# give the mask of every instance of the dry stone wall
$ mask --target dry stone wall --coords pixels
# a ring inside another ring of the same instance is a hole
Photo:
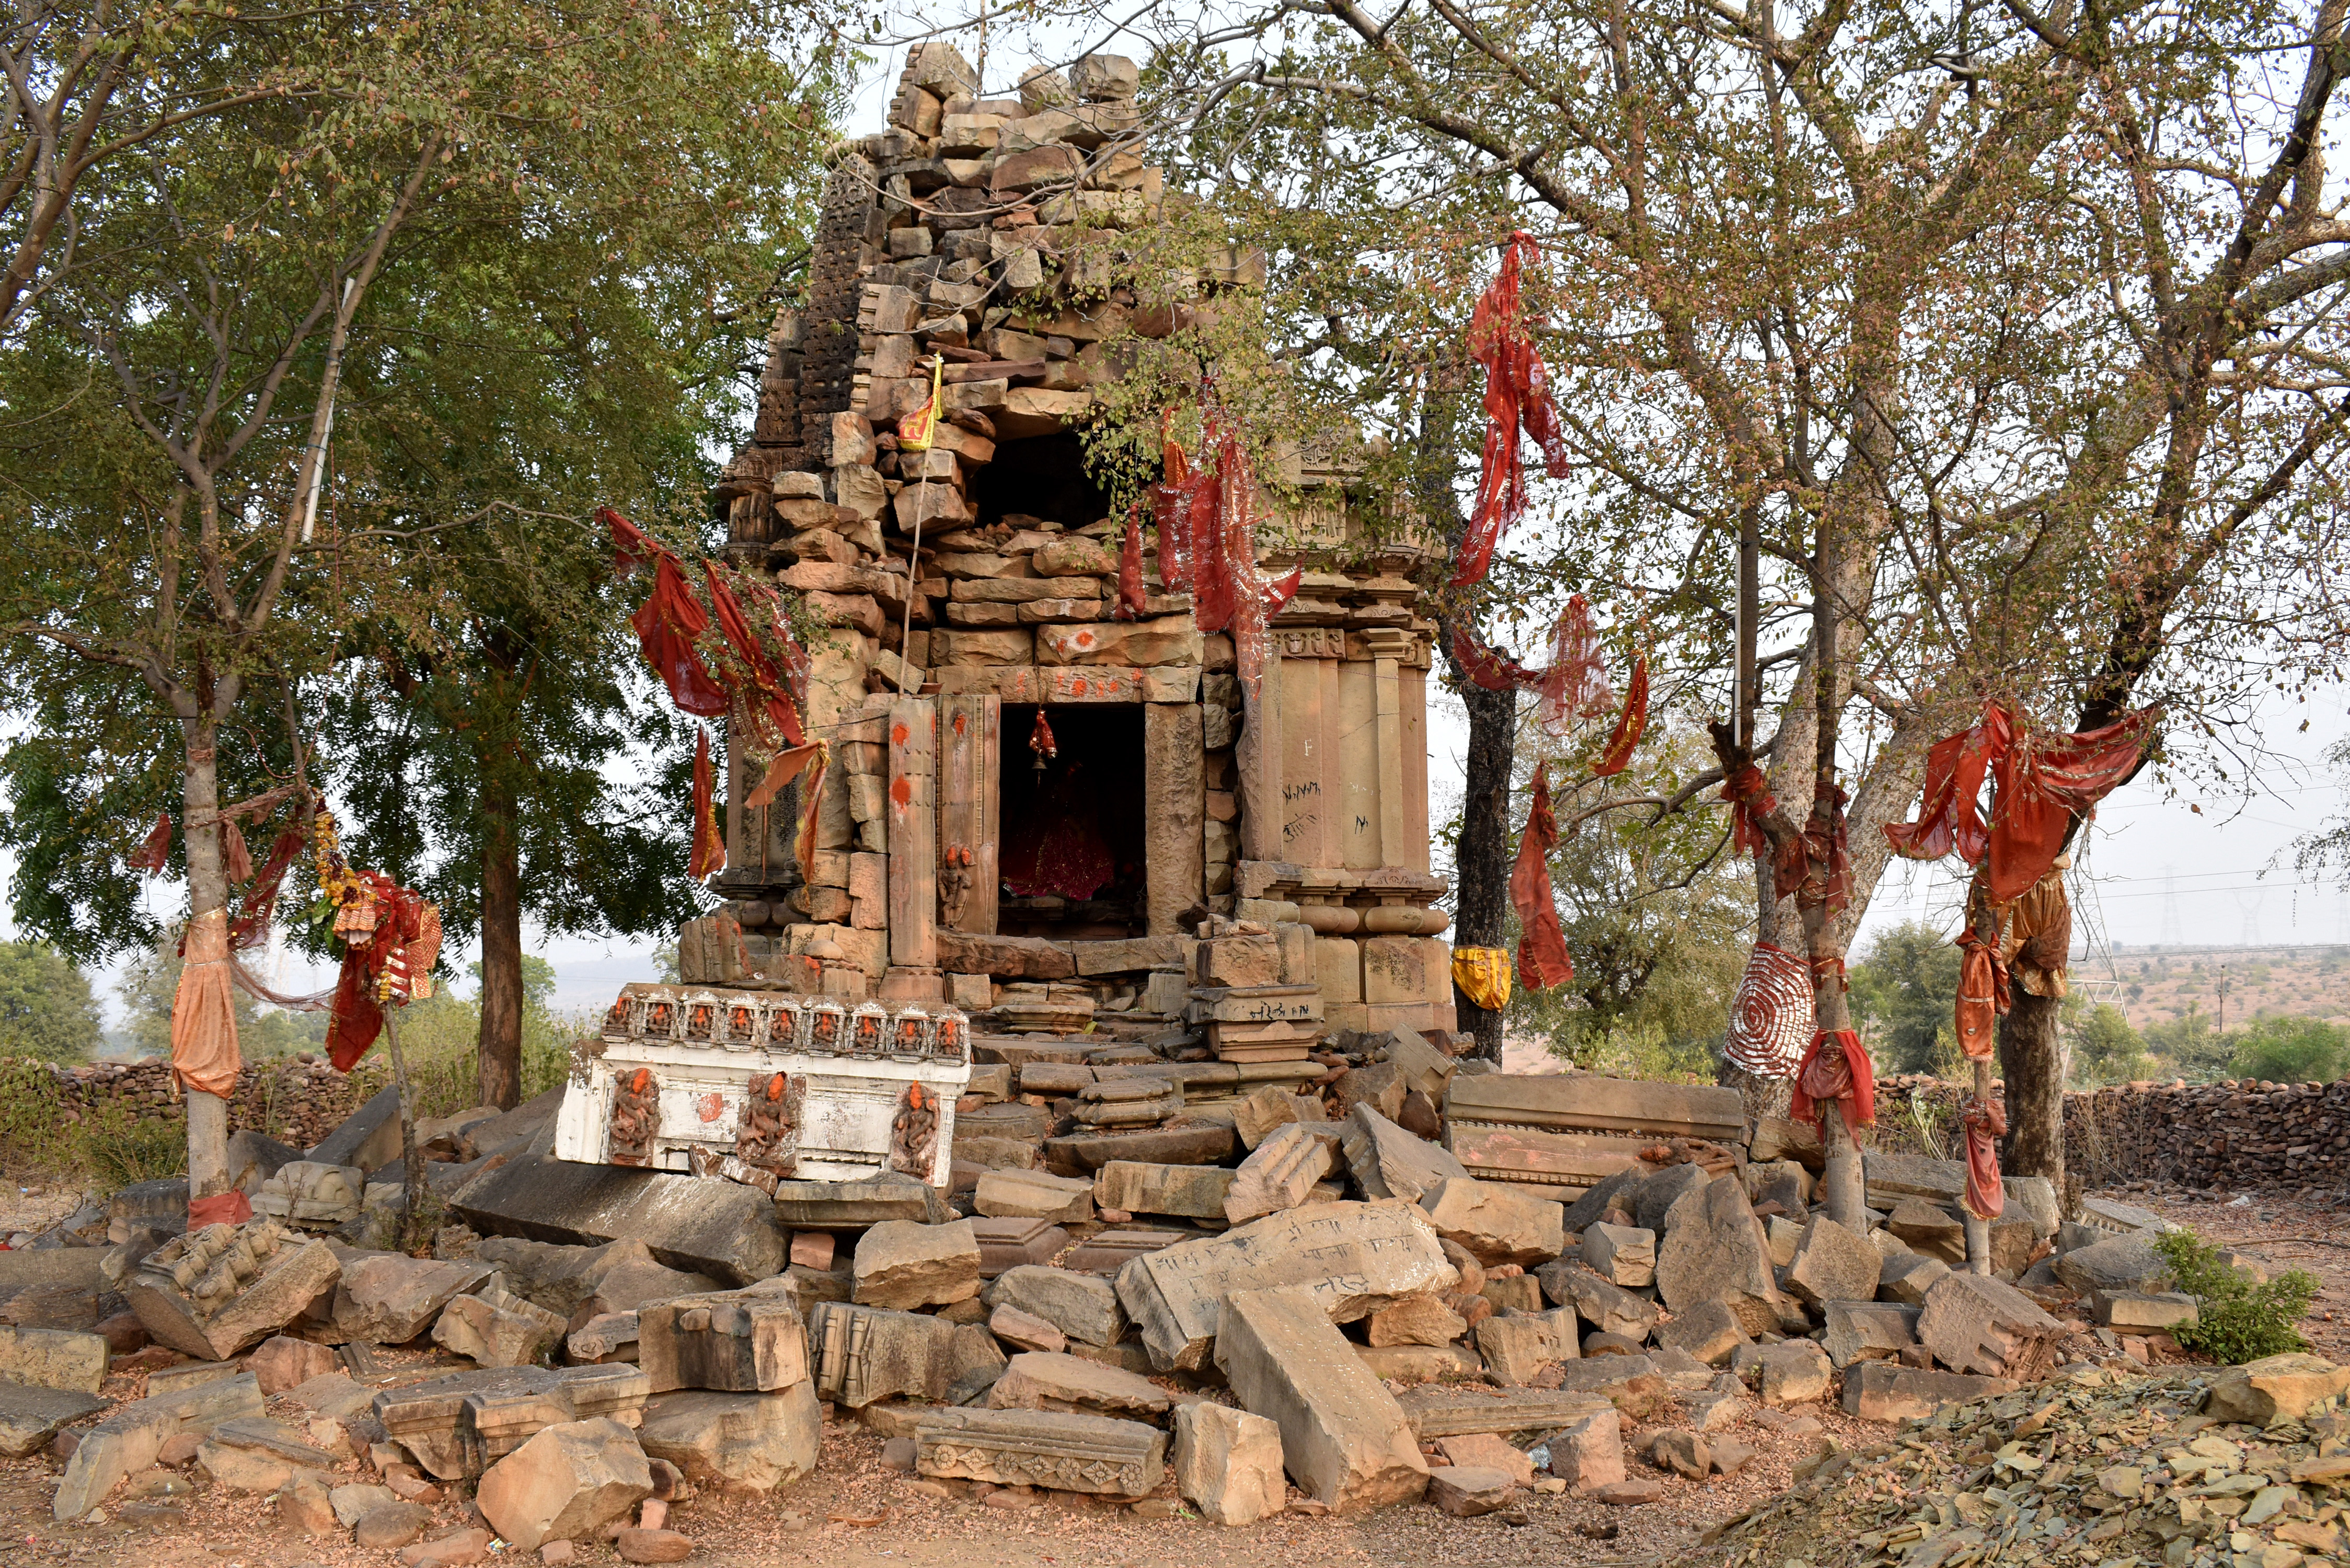
[[[230,1111],[231,1128],[262,1131],[301,1148],[313,1146],[353,1112],[361,1098],[350,1079],[306,1052],[294,1057],[244,1065],[239,1075]],[[184,1116],[183,1102],[172,1093],[167,1063],[161,1057],[130,1064],[109,1063],[68,1066],[44,1064],[58,1092],[63,1120],[70,1127],[89,1119],[179,1123]]]

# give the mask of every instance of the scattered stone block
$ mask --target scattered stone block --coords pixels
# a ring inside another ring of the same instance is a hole
[[[1012,1356],[988,1394],[988,1407],[994,1409],[1034,1409],[1096,1414],[1128,1418],[1154,1419],[1165,1415],[1172,1403],[1167,1392],[1132,1372],[1066,1354],[1026,1352]]]
[[[625,1562],[640,1564],[655,1564],[680,1562],[691,1555],[694,1549],[693,1542],[682,1533],[663,1528],[653,1529],[631,1527],[619,1531],[612,1539],[616,1553]]]
[[[107,1401],[88,1392],[7,1383],[0,1385],[0,1458],[24,1459],[44,1448],[63,1427],[104,1408]]]
[[[757,1289],[684,1297],[642,1308],[638,1314],[638,1360],[654,1394],[692,1388],[739,1393],[775,1393],[809,1377],[808,1335],[794,1293],[763,1286]]]
[[[2097,1292],[2091,1297],[2093,1321],[2125,1334],[2149,1334],[2190,1326],[2198,1322],[2198,1304],[2195,1297],[2180,1293],[2145,1294]]]
[[[1179,1492],[1211,1521],[1227,1526],[1245,1525],[1284,1511],[1286,1487],[1280,1428],[1264,1417],[1200,1400],[1183,1405],[1174,1412],[1173,1467]]]
[[[1544,1303],[1539,1280],[1532,1275],[1517,1274],[1487,1278],[1479,1293],[1499,1313],[1530,1313],[1542,1311]]]
[[[640,1314],[634,1311],[603,1314],[592,1318],[567,1337],[567,1356],[577,1365],[637,1361]]]
[[[1442,1290],[1458,1280],[1425,1213],[1410,1203],[1385,1202],[1312,1204],[1265,1218],[1218,1237],[1182,1243],[1136,1256],[1121,1268],[1117,1282],[1118,1296],[1160,1370],[1194,1369],[1205,1362],[1216,1338],[1225,1300],[1232,1292],[1296,1285],[1310,1291],[1330,1322],[1351,1322],[1404,1298]]]
[[[1640,1506],[1660,1501],[1666,1493],[1661,1482],[1647,1478],[1632,1478],[1592,1488],[1587,1494],[1593,1501],[1613,1506]]]
[[[265,1493],[278,1490],[302,1470],[324,1475],[338,1466],[338,1457],[307,1442],[300,1433],[284,1424],[256,1416],[229,1419],[216,1426],[201,1442],[196,1458],[215,1484],[227,1490]]]
[[[2269,1427],[2303,1418],[2320,1402],[2350,1395],[2350,1368],[2339,1367],[2321,1357],[2304,1353],[2287,1353],[2222,1370],[2212,1382],[2202,1412],[2216,1421]]]
[[[1419,1201],[1440,1235],[1461,1246],[1482,1263],[1534,1265],[1556,1258],[1565,1250],[1564,1208],[1558,1203],[1525,1197],[1503,1186],[1464,1177],[1440,1179],[1424,1191]]]
[[[1490,1377],[1503,1387],[1529,1384],[1542,1370],[1559,1362],[1580,1357],[1579,1331],[1575,1311],[1561,1307],[1546,1313],[1514,1314],[1486,1318],[1475,1326],[1476,1342]]]
[[[400,1552],[400,1559],[406,1568],[425,1568],[436,1563],[445,1568],[469,1568],[488,1559],[494,1537],[487,1530],[473,1528],[449,1532],[411,1545]]]
[[[2054,1269],[2060,1280],[2078,1294],[2086,1295],[2095,1293],[2149,1294],[2163,1293],[2173,1282],[2169,1266],[2154,1249],[2147,1235],[2117,1236],[2065,1252],[2054,1261]]]
[[[546,1427],[484,1472],[476,1492],[476,1506],[500,1535],[518,1551],[534,1552],[549,1541],[590,1539],[603,1525],[624,1517],[653,1490],[651,1473],[633,1431],[607,1417]]]
[[[725,1288],[722,1282],[708,1275],[672,1269],[658,1261],[642,1240],[628,1239],[593,1247],[554,1244],[501,1236],[485,1237],[477,1246],[479,1261],[494,1265],[505,1277],[505,1288],[565,1319],[567,1327],[578,1327],[596,1315],[637,1309],[646,1303]]]
[[[1685,1195],[1702,1190],[1712,1179],[1703,1167],[1686,1163],[1671,1166],[1645,1178],[1618,1199],[1617,1206],[1633,1216],[1635,1225],[1663,1235],[1668,1228],[1668,1215]]]
[[[254,1213],[288,1226],[317,1230],[331,1230],[359,1219],[367,1175],[359,1168],[298,1159],[286,1163],[259,1183],[250,1197]]]
[[[99,1505],[119,1481],[153,1463],[164,1441],[182,1433],[206,1433],[228,1419],[263,1415],[263,1402],[257,1382],[249,1373],[224,1381],[199,1385],[175,1393],[123,1404],[95,1426],[82,1432],[52,1501],[55,1519],[78,1519]]]
[[[1844,1374],[1842,1408],[1860,1419],[1891,1423],[1925,1418],[1945,1405],[1969,1402],[2012,1391],[2017,1385],[2009,1380],[1867,1361],[1847,1368]]]
[[[1764,1240],[1739,1180],[1723,1177],[1689,1189],[1666,1214],[1656,1273],[1657,1291],[1668,1309],[1679,1315],[1704,1301],[1727,1304],[1749,1335],[1778,1327],[1779,1296]],[[1648,1192],[1661,1177],[1642,1186],[1643,1209]]]
[[[330,1490],[323,1478],[308,1472],[292,1479],[276,1498],[279,1521],[316,1541],[340,1535],[342,1528],[330,1502]]]
[[[1657,1242],[1654,1231],[1596,1222],[1582,1231],[1580,1256],[1585,1265],[1614,1284],[1631,1290],[1653,1284],[1657,1257]]]
[[[1294,1122],[1268,1135],[1234,1172],[1227,1190],[1222,1211],[1223,1218],[1235,1226],[1269,1213],[1293,1209],[1305,1202],[1315,1185],[1332,1169],[1337,1139],[1328,1130]]]
[[[1763,1220],[1766,1246],[1774,1267],[1783,1268],[1792,1265],[1801,1246],[1805,1229],[1804,1225],[1778,1215],[1772,1215]]]
[[[1409,1298],[1370,1314],[1367,1322],[1367,1340],[1370,1346],[1381,1348],[1399,1345],[1444,1346],[1455,1343],[1467,1332],[1468,1326],[1461,1317],[1433,1294]]]
[[[264,1396],[271,1397],[286,1392],[316,1377],[331,1375],[339,1369],[339,1360],[329,1346],[278,1334],[262,1342],[246,1359],[246,1368],[255,1374]]]
[[[1128,1322],[1113,1284],[1097,1276],[1039,1266],[1023,1266],[1006,1271],[989,1286],[984,1298],[991,1306],[1007,1306],[1045,1320],[1072,1340],[1097,1345],[1114,1345],[1124,1332]]]
[[[444,1481],[479,1475],[546,1428],[605,1417],[632,1425],[650,1388],[643,1371],[624,1363],[560,1368],[523,1366],[470,1371],[382,1391],[373,1397],[374,1419],[432,1475]]]
[[[93,1396],[99,1393],[109,1365],[109,1348],[105,1339],[96,1334],[0,1324],[0,1385],[77,1391]]]
[[[1581,1415],[1547,1438],[1551,1472],[1576,1492],[1588,1493],[1626,1480],[1620,1414],[1611,1405]]]
[[[970,1221],[981,1252],[982,1279],[993,1279],[1017,1266],[1049,1263],[1071,1244],[1071,1232],[1060,1226],[1045,1220],[979,1217]]]
[[[1466,1177],[1469,1173],[1457,1158],[1440,1146],[1421,1139],[1368,1105],[1357,1105],[1338,1127],[1342,1150],[1353,1178],[1367,1199],[1396,1199],[1416,1203],[1435,1182],[1450,1177]]]
[[[2015,1288],[1988,1276],[1953,1272],[1929,1290],[1915,1329],[1918,1340],[1941,1365],[1959,1372],[2022,1380],[2038,1378],[2053,1366],[2054,1343],[2066,1333],[2064,1326]]]
[[[1084,1180],[1060,1178],[1036,1170],[991,1170],[980,1179],[973,1200],[980,1214],[993,1218],[1040,1220],[1065,1224],[1090,1222],[1094,1218],[1095,1183]]]
[[[1454,1517],[1478,1517],[1504,1508],[1514,1499],[1520,1488],[1513,1476],[1503,1469],[1456,1465],[1431,1468],[1428,1473],[1427,1498],[1442,1512]]]
[[[981,1290],[979,1243],[968,1221],[933,1225],[890,1220],[869,1228],[859,1241],[855,1255],[853,1300],[859,1304],[899,1310],[946,1304],[974,1298]]]
[[[1102,1166],[1095,1178],[1093,1198],[1101,1208],[1133,1214],[1153,1214],[1222,1220],[1236,1172],[1211,1166],[1151,1164],[1117,1159]]]
[[[1825,1399],[1830,1391],[1834,1369],[1829,1354],[1817,1343],[1808,1339],[1794,1339],[1762,1348],[1760,1361],[1761,1374],[1758,1393],[1762,1405],[1777,1407]]]
[[[1285,1085],[1267,1083],[1237,1103],[1233,1108],[1235,1131],[1244,1147],[1253,1151],[1281,1127],[1305,1121],[1319,1123],[1326,1119],[1320,1098],[1295,1096]]]
[[[1825,1303],[1824,1347],[1832,1364],[1840,1368],[1860,1362],[1898,1360],[1904,1350],[1917,1345],[1916,1329],[1919,1314],[1918,1307],[1891,1303],[1838,1301]]]
[[[1649,1441],[1648,1459],[1657,1468],[1669,1469],[1687,1480],[1702,1480],[1711,1473],[1711,1453],[1705,1438],[1698,1433],[1683,1430],[1669,1429],[1654,1434]]]
[[[1868,1301],[1877,1289],[1883,1256],[1860,1235],[1822,1214],[1811,1217],[1787,1272],[1785,1282],[1787,1292],[1814,1305],[1832,1301]]]
[[[1530,1456],[1496,1433],[1476,1433],[1451,1436],[1437,1439],[1435,1446],[1448,1465],[1494,1469],[1503,1471],[1516,1486],[1530,1486],[1534,1479],[1534,1461]]]
[[[153,1340],[203,1360],[226,1360],[301,1315],[316,1298],[335,1287],[340,1269],[328,1245],[284,1231],[273,1220],[258,1220],[241,1227],[220,1224],[172,1239],[141,1262],[123,1288],[130,1305]]]
[[[1656,1302],[1614,1284],[1575,1261],[1560,1259],[1537,1271],[1536,1278],[1549,1300],[1560,1305],[1573,1305],[1581,1318],[1606,1332],[1620,1335],[1637,1344],[1647,1340],[1665,1314]]]
[[[1737,1347],[1749,1342],[1750,1336],[1728,1303],[1719,1300],[1705,1299],[1694,1302],[1670,1320],[1659,1325],[1653,1332],[1654,1342],[1661,1347],[1679,1350],[1710,1366],[1725,1366]]]
[[[813,1382],[802,1381],[776,1393],[739,1393],[686,1390],[657,1395],[647,1402],[638,1436],[640,1448],[651,1459],[674,1464],[693,1485],[738,1491],[764,1491],[796,1481],[816,1469],[822,1431],[821,1407]]]
[[[353,1527],[354,1543],[370,1551],[396,1551],[417,1542],[434,1519],[430,1508],[415,1502],[396,1500],[378,1506],[360,1517]]]
[[[956,1326],[936,1317],[843,1303],[824,1302],[813,1307],[808,1322],[809,1359],[820,1397],[856,1410],[894,1397],[941,1398],[951,1383],[949,1353]]]
[[[355,1527],[359,1521],[376,1509],[400,1501],[387,1487],[371,1484],[348,1484],[328,1489],[329,1501],[339,1527],[347,1531]]]
[[[827,1231],[800,1231],[792,1237],[789,1251],[789,1263],[826,1272],[831,1271],[837,1245],[836,1238]]]
[[[1473,1352],[1458,1345],[1430,1346],[1428,1345],[1357,1346],[1357,1355],[1379,1378],[1399,1383],[1419,1383],[1442,1378],[1479,1377],[1483,1373],[1482,1362]]]
[[[1144,1423],[1100,1416],[1032,1409],[978,1409],[948,1407],[924,1413],[915,1428],[917,1472],[926,1477],[981,1480],[1005,1487],[1039,1486],[1066,1491],[1143,1498],[1158,1488],[1164,1477],[1168,1435]]]
[[[1964,1263],[1966,1260],[1963,1220],[1949,1209],[1922,1198],[1908,1197],[1897,1201],[1887,1218],[1884,1228],[1917,1251],[1952,1265]]]
[[[564,1337],[564,1318],[509,1292],[492,1287],[479,1293],[452,1298],[433,1324],[432,1342],[484,1367],[506,1367],[536,1364]]]
[[[1607,1398],[1587,1392],[1540,1389],[1409,1389],[1397,1398],[1418,1439],[1426,1442],[1448,1437],[1482,1433],[1503,1435],[1542,1432],[1565,1427],[1600,1411],[1614,1412]]]
[[[1063,1331],[1041,1318],[1007,1304],[993,1308],[988,1322],[988,1329],[996,1338],[1022,1351],[1059,1353],[1066,1351],[1068,1341]]]
[[[1950,1272],[1949,1265],[1939,1259],[1917,1253],[1886,1256],[1880,1268],[1877,1295],[1887,1302],[1913,1307],[1922,1305],[1928,1290]]]
[[[456,1216],[482,1234],[518,1236],[590,1246],[633,1239],[643,1241],[654,1260],[674,1270],[706,1275],[721,1284],[749,1285],[785,1268],[788,1214],[784,1189],[808,1184],[781,1183],[774,1199],[755,1187],[681,1174],[570,1162],[534,1154],[486,1171],[451,1196]],[[871,1189],[895,1185],[871,1181],[856,1185]],[[917,1182],[908,1182],[918,1195],[931,1191]]]
[[[1306,1288],[1235,1289],[1225,1295],[1214,1345],[1216,1361],[1245,1409],[1273,1420],[1281,1431],[1285,1468],[1310,1497],[1336,1511],[1372,1508],[1418,1497],[1425,1488],[1427,1469],[1402,1409],[1333,1328],[1323,1299]]]
[[[452,1298],[477,1289],[489,1280],[494,1270],[484,1262],[416,1259],[395,1253],[373,1253],[358,1259],[342,1272],[335,1298],[334,1318],[337,1331],[357,1340],[377,1344],[404,1344],[424,1332]]]
[[[774,1196],[774,1208],[780,1222],[804,1231],[860,1229],[893,1220],[931,1224],[951,1218],[935,1189],[912,1178],[893,1172],[854,1182],[796,1180],[779,1182]],[[741,1282],[751,1283],[777,1271],[771,1270]]]
[[[1716,1437],[1709,1442],[1709,1455],[1713,1473],[1724,1476],[1733,1476],[1755,1457],[1757,1450],[1750,1445],[1731,1439]]]

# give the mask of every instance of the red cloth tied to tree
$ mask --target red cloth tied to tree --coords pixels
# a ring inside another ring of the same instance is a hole
[[[1778,806],[1774,796],[1768,792],[1766,776],[1760,767],[1750,763],[1728,777],[1719,797],[1731,805],[1731,845],[1733,853],[1752,856],[1759,859],[1770,851],[1770,839],[1762,823]]]
[[[1471,352],[1487,372],[1483,400],[1486,421],[1480,479],[1472,513],[1457,554],[1451,587],[1468,587],[1484,579],[1501,537],[1525,514],[1528,498],[1521,455],[1521,432],[1540,443],[1551,478],[1565,477],[1569,460],[1556,409],[1548,389],[1546,368],[1535,350],[1523,317],[1521,296],[1524,261],[1536,248],[1531,234],[1518,230],[1510,236],[1496,280],[1479,297],[1470,327]]]
[[[1484,691],[1500,691],[1514,687],[1530,689],[1539,685],[1543,675],[1520,664],[1509,656],[1481,642],[1463,627],[1456,626],[1452,634],[1451,648],[1465,678]]]
[[[675,705],[685,712],[706,718],[723,717],[731,707],[728,694],[703,664],[693,644],[708,628],[710,619],[691,594],[676,557],[663,553],[654,563],[655,583],[651,595],[631,618],[644,657],[665,684]]]
[[[1142,562],[1142,539],[1139,507],[1130,509],[1121,550],[1116,604],[1113,610],[1113,619],[1132,622],[1141,614],[1146,597]]]
[[[1624,707],[1606,749],[1593,765],[1595,775],[1608,778],[1620,774],[1627,768],[1645,731],[1648,713],[1648,662],[1645,655],[1638,656],[1624,701]]]
[[[1267,624],[1294,596],[1302,582],[1302,567],[1278,579],[1267,580],[1257,568],[1254,535],[1258,502],[1253,471],[1235,431],[1211,407],[1203,410],[1202,456],[1213,453],[1210,465],[1193,471],[1170,436],[1166,440],[1165,481],[1154,489],[1153,507],[1159,531],[1161,582],[1170,590],[1193,594],[1195,624],[1203,634],[1229,631],[1234,640],[1237,671],[1253,697],[1261,684]]]
[[[1795,1073],[1789,1115],[1792,1119],[1810,1122],[1825,1140],[1826,1106],[1840,1102],[1847,1128],[1874,1125],[1874,1066],[1856,1031],[1816,1031]]]
[[[1978,724],[1936,743],[1929,751],[1918,818],[1913,823],[1887,825],[1884,830],[1895,852],[1911,858],[1937,858],[1955,852],[1969,865],[1989,867],[1986,885],[1992,902],[2003,904],[2021,897],[2045,875],[2061,851],[2073,816],[2084,815],[2137,769],[2161,708],[2149,706],[2093,732],[2057,736],[2022,734],[2003,706],[1990,701]],[[1979,796],[1987,773],[1993,786],[1988,826]]]
[[[1955,1008],[1955,1023],[1958,1043],[1963,1055],[1970,1060],[1990,1060],[1995,1052],[1995,1020],[2009,1012],[2011,996],[2007,972],[1995,950],[1970,928],[1957,940],[1963,950]]]
[[[1841,788],[1830,785],[1825,826],[1822,826],[1818,811],[1806,819],[1806,826],[1796,844],[1783,847],[1774,867],[1774,879],[1781,889],[1794,885],[1798,908],[1822,908],[1832,917],[1850,901],[1852,875],[1844,808],[1849,799]]]
[[[1191,471],[1185,452],[1171,432],[1176,411],[1170,407],[1162,410],[1162,474],[1160,483],[1150,489],[1152,512],[1157,536],[1159,576],[1162,587],[1169,593],[1190,591],[1191,584],[1190,510],[1193,494],[1206,479]]]
[[[232,950],[246,950],[261,944],[267,937],[286,875],[309,839],[297,816],[296,824],[281,831],[273,843],[266,859],[252,879],[230,928],[229,941]]]
[[[1522,924],[1522,935],[1516,963],[1519,982],[1528,990],[1540,991],[1573,981],[1574,970],[1559,922],[1547,860],[1558,839],[1550,794],[1546,762],[1538,766],[1533,787],[1532,805],[1509,880],[1510,898]]]
[[[2010,1131],[2001,1105],[1996,1098],[1986,1101],[1969,1096],[1962,1105],[1960,1117],[1964,1134],[1966,1178],[1960,1201],[1967,1212],[1986,1221],[1998,1219],[2003,1210],[2004,1192],[1998,1160],[1996,1141]]]
[[[693,832],[688,874],[699,882],[724,867],[726,857],[724,837],[715,815],[714,773],[707,731],[697,732],[692,786]]]
[[[769,732],[762,738],[774,747],[797,747],[806,744],[801,722],[784,674],[759,642],[745,613],[717,563],[703,562],[705,580],[717,623],[728,646],[748,674],[760,700],[750,708],[755,722]]]
[[[1614,700],[1586,597],[1579,594],[1569,597],[1554,628],[1551,665],[1542,673],[1539,722],[1555,733],[1562,733],[1571,720],[1593,718],[1607,711]]]
[[[172,842],[172,820],[167,810],[160,813],[154,825],[143,839],[140,848],[129,857],[127,863],[130,867],[151,875],[161,873],[167,864]]]

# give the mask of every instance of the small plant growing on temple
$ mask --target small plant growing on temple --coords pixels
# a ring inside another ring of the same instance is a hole
[[[2320,1282],[2305,1271],[2293,1270],[2261,1283],[2223,1258],[2221,1249],[2182,1228],[2158,1236],[2154,1247],[2172,1270],[2178,1290],[2197,1298],[2197,1323],[2172,1331],[2187,1349],[2207,1353],[2221,1363],[2240,1364],[2279,1354],[2305,1350],[2308,1344],[2293,1325],[2307,1314]]]

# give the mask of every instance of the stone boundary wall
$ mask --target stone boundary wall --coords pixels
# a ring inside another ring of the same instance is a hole
[[[354,1110],[360,1099],[353,1082],[313,1053],[301,1053],[295,1056],[247,1064],[239,1076],[230,1112],[230,1128],[259,1130],[300,1147],[311,1147]],[[133,1063],[106,1063],[71,1066],[46,1064],[59,1090],[64,1117],[69,1125],[113,1110],[136,1121],[179,1123],[184,1119],[183,1103],[172,1095],[167,1061],[156,1057]]]
[[[2288,1084],[2233,1079],[2211,1084],[2137,1083],[2066,1094],[2065,1123],[2067,1159],[2090,1187],[2133,1180],[2163,1180],[2198,1189],[2330,1189],[2350,1186],[2350,1078],[2334,1084]],[[1919,1142],[1908,1107],[1913,1100],[1923,1102],[1946,1143],[1955,1125],[1960,1086],[1930,1077],[1900,1075],[1879,1079],[1878,1141],[1906,1147]]]

